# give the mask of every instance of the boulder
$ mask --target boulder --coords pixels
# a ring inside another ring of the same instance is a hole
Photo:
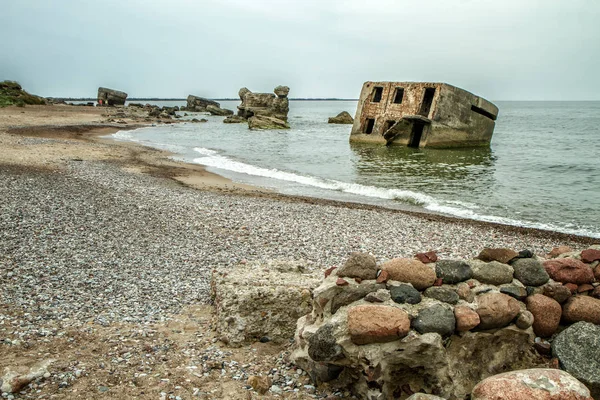
[[[348,312],[348,330],[351,339],[354,344],[361,345],[372,343],[383,343],[397,340],[407,335],[410,328],[410,320],[406,312],[398,308],[386,306],[370,305],[363,305],[350,308]]]
[[[335,116],[336,117],[331,117],[328,119],[328,123],[333,124],[353,124],[354,122],[353,118],[352,117],[348,112],[344,111]]]
[[[560,322],[562,313],[562,309],[559,303],[555,300],[541,294],[537,294],[527,298],[526,302],[527,308],[532,314],[534,318],[533,325],[533,329],[536,335],[542,337],[551,337],[556,331]]]
[[[596,249],[586,249],[581,252],[581,261],[585,263],[592,263],[596,261],[600,260],[600,250]]]
[[[331,314],[335,314],[341,307],[348,305],[354,302],[363,298],[368,294],[385,288],[385,284],[381,284],[362,282],[364,283],[350,285],[332,299],[331,308]]]
[[[485,262],[476,259],[469,262],[473,273],[473,278],[483,283],[498,285],[511,283],[513,279],[514,270],[512,266],[497,261]]]
[[[387,272],[389,275],[389,279],[401,282],[410,283],[416,290],[423,290],[433,285],[436,279],[436,274],[433,269],[415,259],[403,258],[396,258],[385,262],[382,266],[382,270]]]
[[[443,283],[448,284],[454,284],[468,280],[472,277],[472,271],[470,265],[465,262],[461,260],[438,260],[435,265],[435,269],[437,277],[441,278]]]
[[[471,394],[471,400],[593,400],[588,389],[569,373],[555,369],[543,368],[538,368],[503,373],[485,379],[475,386]]]
[[[263,130],[272,129],[289,129],[290,127],[288,123],[283,120],[278,119],[273,117],[261,116],[253,116],[248,119],[249,128],[254,130],[259,129]]]
[[[514,272],[514,277],[526,286],[540,286],[548,282],[549,276],[541,262],[535,259],[525,258],[527,259],[517,259],[512,265]]]
[[[480,321],[479,315],[475,311],[468,307],[464,306],[458,306],[454,308],[454,312],[456,323],[456,330],[459,332],[465,332],[473,329],[479,325]]]
[[[213,105],[209,105],[205,108],[211,115],[224,116],[228,116],[233,115],[233,110],[223,109],[218,106]]]
[[[481,321],[478,328],[483,329],[492,329],[504,327],[511,323],[514,318],[518,315],[520,309],[518,301],[511,297],[501,293],[487,293],[477,297],[478,305],[477,312]]]
[[[554,282],[550,282],[543,286],[543,290],[542,294],[551,298],[552,298],[561,304],[568,300],[571,296],[571,290],[567,287],[559,283]]]
[[[475,296],[471,288],[468,284],[463,282],[463,283],[458,284],[456,287],[456,291],[460,299],[470,303],[474,301]]]
[[[293,338],[297,320],[311,311],[312,307],[311,291],[320,284],[320,270],[306,262],[294,262],[279,260],[242,264],[214,271],[211,280],[212,295],[216,314],[215,328],[221,338],[225,338],[231,346],[239,346],[256,341],[267,335],[275,343],[286,342]]]
[[[437,304],[425,309],[420,310],[417,316],[412,322],[412,327],[420,333],[422,334],[429,333],[437,333],[443,336],[448,336],[453,334],[456,327],[456,322],[454,314],[451,308],[446,307],[439,304]]]
[[[459,300],[459,296],[456,291],[448,287],[440,287],[434,286],[426,289],[423,294],[427,297],[435,299],[439,301],[444,302],[450,304],[457,304]]]
[[[553,248],[548,255],[551,258],[555,258],[561,255],[561,254],[573,252],[572,248],[568,246],[559,246]]]
[[[557,259],[548,260],[543,263],[543,265],[546,271],[553,280],[564,283],[571,283],[579,285],[586,283],[590,283],[594,281],[594,276],[593,271],[589,266],[578,260],[573,258],[559,258]]]
[[[408,400],[446,400],[442,398],[434,395],[421,393],[416,393],[405,399]]]
[[[500,292],[504,294],[508,295],[518,300],[522,301],[526,298],[528,294],[526,289],[524,286],[520,286],[516,284],[507,284],[509,285],[504,285],[500,287]]]
[[[575,322],[584,321],[600,325],[600,300],[590,296],[579,295],[571,297],[563,306],[562,315],[565,321],[572,323]]]
[[[557,335],[552,344],[552,353],[554,357],[558,358],[561,368],[575,377],[585,384],[590,389],[592,397],[600,398],[600,326],[585,322],[578,322],[567,328]]]
[[[375,257],[367,253],[353,252],[342,267],[337,270],[337,275],[341,277],[359,278],[365,280],[377,278],[377,273],[378,269]]]
[[[97,100],[99,105],[107,105],[111,106],[118,105],[124,105],[126,101],[128,95],[124,92],[112,89],[105,88],[103,87],[99,87],[98,90]]]
[[[401,284],[399,285],[394,285],[390,286],[389,290],[391,298],[394,302],[401,304],[417,304],[421,302],[421,293],[417,290],[411,285],[405,284]]]
[[[501,263],[507,263],[520,254],[510,249],[502,248],[484,248],[476,258],[481,260],[485,262],[497,261]]]

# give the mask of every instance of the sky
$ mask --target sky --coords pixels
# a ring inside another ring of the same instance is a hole
[[[600,1],[592,0],[299,0],[0,0],[0,79],[17,80],[29,92],[48,97],[95,97],[99,85],[124,91],[131,97],[163,97],[182,98],[190,94],[212,98],[237,97],[238,89],[244,86],[255,92],[270,92],[277,84],[291,87],[290,97],[324,97],[357,98],[364,81],[425,81],[451,83],[491,100],[600,100]]]

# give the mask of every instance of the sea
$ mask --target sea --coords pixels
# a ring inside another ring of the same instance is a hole
[[[236,181],[270,189],[281,193],[376,205],[397,209],[427,212],[463,218],[600,238],[600,102],[496,101],[500,110],[490,148],[458,149],[420,149],[349,143],[351,125],[329,125],[326,120],[344,110],[355,115],[358,101],[290,101],[289,120],[291,130],[251,131],[246,124],[223,124],[223,117],[180,112],[182,121],[205,117],[209,122],[160,125],[116,133],[112,136],[118,140],[131,141],[172,152],[177,159],[206,166],[208,170]],[[221,101],[221,107],[235,110],[240,101]],[[185,101],[153,102],[162,106],[185,106]]]

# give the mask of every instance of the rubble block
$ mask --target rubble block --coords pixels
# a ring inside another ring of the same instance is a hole
[[[267,262],[253,262],[213,271],[211,288],[216,314],[216,329],[222,340],[235,347],[261,340],[268,340],[277,343],[285,343],[293,339],[297,320],[312,310],[312,290],[319,285],[322,272],[308,262],[298,261],[272,260]]]
[[[206,112],[208,107],[209,106],[213,106],[220,109],[220,103],[209,99],[193,95],[188,95],[186,107],[181,108],[182,111],[201,112]]]
[[[106,88],[102,87],[98,87],[98,104],[103,105],[107,105],[111,106],[116,105],[124,105],[126,101],[128,94],[124,92],[116,90]]]
[[[254,93],[244,87],[239,90],[239,95],[241,103],[238,107],[238,116],[248,120],[250,129],[289,129],[288,123],[289,101],[288,97],[289,91],[289,87],[285,86],[278,86],[274,89],[274,93]]]

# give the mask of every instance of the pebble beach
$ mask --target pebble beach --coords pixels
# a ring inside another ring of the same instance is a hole
[[[419,252],[434,250],[440,258],[466,258],[475,256],[483,247],[504,247],[517,250],[528,249],[542,256],[559,244],[579,249],[594,242],[588,238],[453,219],[432,215],[413,214],[374,207],[290,197],[241,189],[199,190],[158,174],[144,174],[121,158],[89,157],[81,148],[110,155],[123,144],[65,139],[17,136],[0,128],[1,139],[23,153],[29,148],[68,147],[72,153],[60,155],[51,169],[20,163],[6,153],[0,160],[0,339],[0,360],[15,362],[30,348],[34,354],[49,352],[55,341],[67,340],[69,330],[83,330],[91,335],[112,331],[116,336],[141,335],[152,327],[153,332],[178,320],[192,308],[210,306],[210,278],[212,269],[270,259],[305,260],[321,270],[342,264],[353,251],[371,252],[381,262],[396,257],[410,257]],[[24,398],[38,398],[42,395],[59,398],[80,398],[62,384],[60,377],[50,389],[31,390]],[[185,360],[206,350],[203,337],[209,338],[210,325],[198,322],[190,336],[197,347]],[[139,394],[134,398],[177,398],[159,387]],[[92,398],[100,398],[96,387],[110,387],[94,378]],[[68,371],[75,371],[69,360],[63,367]],[[190,399],[195,389],[190,383],[187,394]],[[236,382],[243,393],[244,382]],[[156,151],[155,158],[166,156]],[[95,365],[88,370],[103,370]],[[125,329],[117,334],[113,329]]]

